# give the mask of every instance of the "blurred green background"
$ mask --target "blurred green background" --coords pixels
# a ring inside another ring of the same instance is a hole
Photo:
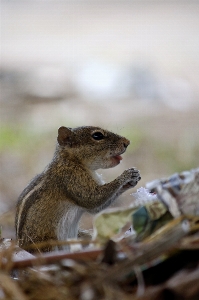
[[[199,1],[135,1],[79,1],[75,0],[61,1],[14,1],[1,0],[1,40],[0,83],[1,87],[0,106],[0,222],[3,226],[3,237],[14,237],[13,222],[14,210],[17,198],[32,177],[41,171],[52,158],[56,142],[57,128],[63,125],[73,127],[84,125],[97,125],[125,136],[132,141],[123,157],[123,161],[118,167],[101,172],[108,182],[120,174],[124,169],[134,166],[140,170],[142,177],[138,187],[144,186],[146,182],[157,178],[166,177],[176,172],[198,167],[199,163],[199,100]],[[133,200],[128,191],[115,205],[126,205]]]

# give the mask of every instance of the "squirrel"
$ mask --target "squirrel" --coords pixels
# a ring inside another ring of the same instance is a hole
[[[17,203],[15,223],[16,229],[16,236],[20,247],[27,249],[29,245],[51,240],[62,241],[72,238],[77,238],[78,232],[78,224],[81,217],[84,212],[97,213],[111,205],[119,196],[127,190],[136,186],[141,177],[139,171],[135,168],[131,168],[126,170],[114,180],[105,184],[95,170],[110,168],[117,166],[123,158],[121,156],[131,142],[126,138],[103,129],[99,127],[87,126],[72,128],[61,126],[58,131],[57,143],[53,159],[43,172],[35,177],[23,191],[19,197]],[[52,251],[54,248],[49,244],[41,249],[42,252]],[[35,250],[27,250],[30,252],[35,252]]]

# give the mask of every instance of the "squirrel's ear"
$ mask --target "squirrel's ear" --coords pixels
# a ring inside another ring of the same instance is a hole
[[[66,145],[71,146],[71,142],[72,138],[71,140],[72,133],[71,128],[65,127],[63,126],[59,128],[58,131],[58,135],[57,140],[60,146],[61,145]]]

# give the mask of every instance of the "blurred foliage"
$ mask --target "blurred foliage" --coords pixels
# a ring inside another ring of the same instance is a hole
[[[13,163],[12,169],[14,170],[17,164],[18,168],[18,173],[21,174],[22,170],[25,172],[24,177],[30,180],[34,173],[42,170],[52,157],[56,142],[56,138],[50,130],[47,131],[43,130],[31,129],[30,126],[26,126],[23,122],[22,124],[16,124],[15,126],[6,124],[0,127],[0,160],[4,166],[2,172],[5,172],[5,164],[8,159],[9,161],[9,166],[6,167],[9,171]],[[53,135],[54,140],[51,139]],[[8,176],[8,174],[5,175]]]
[[[16,127],[4,125],[0,127],[0,137],[1,135],[0,144],[0,151],[4,151],[7,149],[14,151],[18,150],[23,151],[25,151],[32,148],[35,144],[38,144],[41,138],[42,134],[42,133],[30,131],[30,129],[18,125],[14,126]]]

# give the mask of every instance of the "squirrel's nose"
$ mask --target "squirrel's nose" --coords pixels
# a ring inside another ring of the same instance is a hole
[[[126,139],[123,144],[126,149],[130,143],[130,141]]]

